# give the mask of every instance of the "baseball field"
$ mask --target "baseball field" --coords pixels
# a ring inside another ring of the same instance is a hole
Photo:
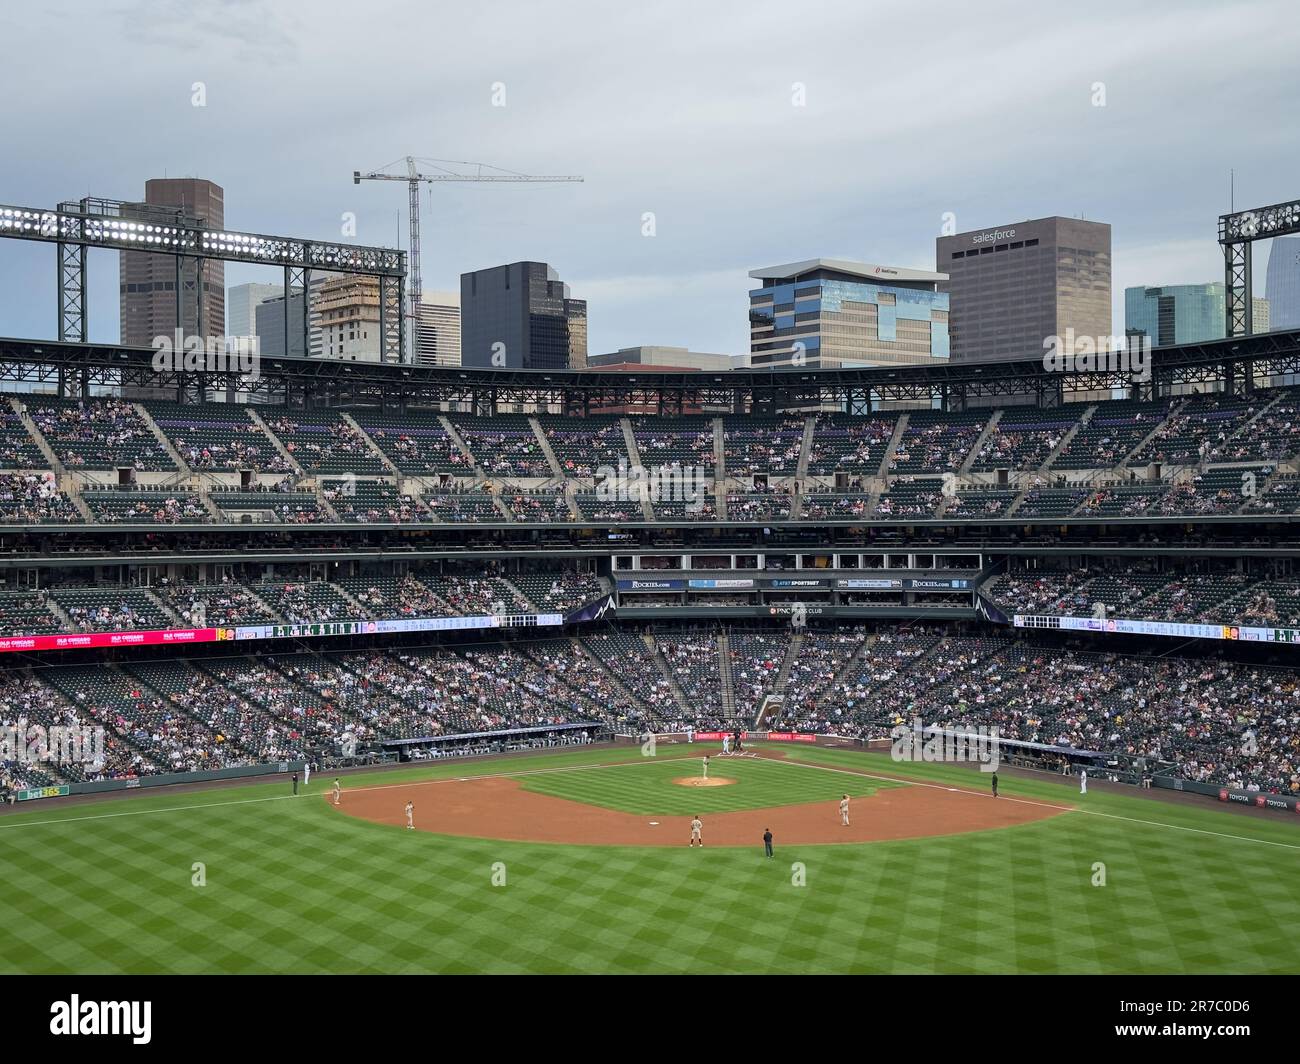
[[[1002,778],[1002,798],[991,797],[986,776],[955,766],[896,763],[857,751],[767,746],[752,758],[714,758],[704,786],[699,747],[661,746],[653,759],[631,746],[439,764],[347,777],[337,808],[320,774],[295,798],[287,780],[73,805],[46,804],[0,819],[0,971],[8,973],[401,973],[405,972],[600,973],[938,972],[971,973],[1278,973],[1300,971],[1300,816],[1230,814],[1206,801],[1153,801],[1130,793],[1079,793],[1048,778]],[[690,820],[702,820],[704,848],[688,847]],[[840,823],[838,802],[851,795],[851,825]],[[772,828],[775,856],[764,857],[761,835]],[[405,803],[412,803],[414,830],[406,829]]]

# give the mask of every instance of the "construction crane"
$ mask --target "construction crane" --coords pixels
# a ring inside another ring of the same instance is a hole
[[[413,352],[416,341],[416,328],[422,295],[420,234],[419,186],[421,182],[430,184],[454,182],[497,183],[564,183],[583,182],[583,177],[571,175],[540,176],[523,174],[482,163],[408,157],[389,164],[379,170],[366,173],[353,171],[354,185],[366,180],[403,181],[408,182],[410,219],[409,226],[409,327],[408,332]],[[404,172],[394,172],[404,167]]]

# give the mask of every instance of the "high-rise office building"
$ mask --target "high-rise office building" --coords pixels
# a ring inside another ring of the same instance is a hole
[[[798,364],[816,368],[921,364],[949,358],[948,296],[937,289],[947,276],[941,273],[830,259],[815,259],[750,271],[761,286],[749,292],[750,363],[754,368]]]
[[[952,361],[1041,358],[1049,337],[1090,337],[1095,342],[1111,336],[1111,232],[1109,224],[1059,217],[1050,217],[941,237],[936,240],[936,268],[949,274],[947,282],[939,287],[950,295],[950,340]]]
[[[527,368],[546,369],[583,368],[586,363],[587,322],[585,301],[571,298],[568,286],[560,281],[555,270],[545,263],[527,261],[461,274],[461,365],[476,368]]]
[[[282,294],[262,301],[255,307],[255,334],[258,340],[258,350],[265,355],[303,357],[309,354],[316,357],[320,354],[318,330],[313,330],[309,350],[304,350],[303,325],[304,302],[301,288],[293,288],[287,298]],[[286,349],[286,315],[288,319],[288,345]]]
[[[1269,327],[1275,330],[1300,328],[1300,236],[1275,237],[1271,245],[1266,275],[1266,289],[1265,294],[1269,307]]]
[[[181,321],[177,320],[177,284],[176,261],[172,256],[133,251],[119,253],[120,339],[123,345],[150,347],[157,336],[170,336],[178,326],[188,335],[223,336],[225,329],[224,263],[206,259],[197,278],[194,259],[186,259],[181,276]],[[146,182],[143,206],[137,211],[128,205],[122,208],[123,217],[156,219],[155,208],[170,209],[215,229],[224,228],[224,192],[220,186],[202,179],[186,178],[178,179],[152,179]],[[196,279],[201,289],[195,292]]]
[[[441,366],[461,366],[461,317],[459,292],[422,292],[418,320],[416,326],[415,363],[420,365]]]
[[[377,277],[365,275],[344,275],[324,281],[312,294],[312,323],[319,329],[321,346],[319,357],[352,361],[380,361],[382,348],[380,332],[380,283]]]
[[[256,324],[256,309],[263,302],[283,295],[283,285],[247,283],[228,288],[226,295],[226,335],[234,337],[251,337],[257,335]]]
[[[1203,284],[1163,286],[1158,287],[1136,286],[1125,289],[1125,334],[1150,336],[1152,346],[1165,346],[1223,339],[1226,334],[1225,287],[1221,281]],[[1255,333],[1269,331],[1270,307],[1266,298],[1252,297],[1252,328]]]

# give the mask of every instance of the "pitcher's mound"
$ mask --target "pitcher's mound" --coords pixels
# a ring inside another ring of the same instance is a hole
[[[674,784],[690,787],[712,787],[730,785],[736,783],[735,779],[725,778],[680,777],[673,780]]]

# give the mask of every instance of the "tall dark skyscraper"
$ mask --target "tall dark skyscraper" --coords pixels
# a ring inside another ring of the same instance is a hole
[[[949,294],[949,335],[952,361],[1042,358],[1045,340],[1053,336],[1066,337],[1071,328],[1076,336],[1095,338],[1112,336],[1111,277],[1111,232],[1109,224],[1051,216],[936,239],[936,269],[948,274],[948,281],[938,287]]]
[[[461,274],[461,363],[464,367],[546,369],[585,368],[587,352],[587,302],[569,297],[569,289],[547,263],[525,261]]]
[[[202,268],[202,316],[199,322],[199,299],[192,294],[183,302],[181,322],[177,322],[175,261],[172,257],[141,252],[120,252],[120,336],[122,345],[150,347],[155,337],[172,334],[179,325],[187,335],[222,336],[225,331],[224,263],[208,260]],[[145,207],[171,208],[214,229],[224,228],[224,191],[220,186],[203,179],[153,179],[146,182],[144,203]],[[193,283],[196,267],[192,261],[186,261],[181,284]],[[145,218],[145,213],[123,208],[123,216]]]

